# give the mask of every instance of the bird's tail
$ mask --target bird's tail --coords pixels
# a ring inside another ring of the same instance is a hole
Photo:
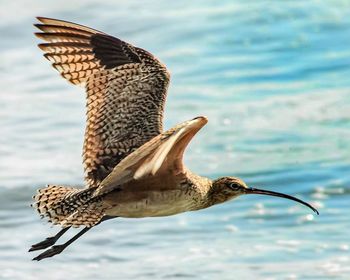
[[[60,225],[63,227],[67,227],[71,226],[76,227],[82,226],[91,227],[99,223],[104,215],[104,209],[102,205],[102,197],[91,197],[96,188],[80,189],[65,186],[49,185],[46,187],[38,190],[37,194],[33,196],[34,202],[33,206],[38,212],[42,218],[44,217],[48,218],[48,221],[56,225]]]

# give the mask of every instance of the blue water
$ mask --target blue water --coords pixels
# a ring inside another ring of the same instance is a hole
[[[350,0],[309,1],[135,1],[90,0],[86,1],[17,1],[0,1],[0,128],[0,279],[267,279],[350,279],[350,77]],[[317,217],[308,209],[289,201],[265,196],[248,196],[203,211],[162,218],[133,220],[123,219],[107,222],[95,228],[59,256],[38,263],[30,261],[35,255],[27,252],[30,245],[57,231],[41,220],[29,206],[34,190],[48,183],[81,185],[83,181],[81,157],[85,115],[83,89],[69,85],[49,65],[37,47],[32,24],[36,15],[60,18],[88,25],[119,37],[156,54],[170,69],[172,77],[166,108],[165,128],[199,115],[207,115],[210,121],[189,146],[185,160],[188,167],[204,176],[214,178],[224,175],[240,176],[250,185],[295,195],[314,204],[322,214]]]

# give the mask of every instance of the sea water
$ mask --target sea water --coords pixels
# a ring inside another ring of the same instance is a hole
[[[333,0],[325,1],[198,1],[135,1],[90,0],[84,1],[16,1],[0,1],[0,129],[0,279],[277,279],[350,279],[350,1]],[[185,164],[196,173],[212,178],[227,175],[241,177],[248,185],[294,195],[313,204],[322,213],[318,217],[308,208],[290,201],[268,196],[248,196],[202,211],[161,218],[131,219],[116,219],[102,224],[90,231],[58,256],[38,262],[30,261],[37,253],[26,252],[31,245],[59,231],[51,227],[30,208],[31,198],[36,189],[49,183],[83,186],[83,173],[81,155],[85,121],[85,89],[72,86],[62,79],[43,57],[36,44],[40,41],[33,36],[35,16],[55,17],[87,25],[115,36],[152,52],[167,65],[172,75],[165,112],[165,128],[200,115],[207,115],[209,122],[186,149]]]

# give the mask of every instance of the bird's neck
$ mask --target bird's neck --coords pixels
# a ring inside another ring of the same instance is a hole
[[[222,203],[228,200],[227,195],[219,190],[223,187],[216,180],[212,180],[208,178],[200,176],[186,169],[186,183],[190,188],[195,189],[196,196],[195,201],[194,208],[191,210],[198,210],[207,208],[212,206],[216,204]]]
[[[219,203],[224,202],[224,201],[223,197],[222,200],[217,194],[217,190],[218,186],[215,183],[215,181],[213,181],[208,178],[199,176],[199,175],[191,173],[192,174],[187,174],[188,177],[195,188],[198,196],[197,196],[194,210],[198,210],[207,208]]]
[[[225,202],[235,197],[230,193],[226,192],[226,190],[218,180],[213,180],[215,181],[210,180],[210,184],[208,186],[207,192],[204,199],[203,200],[203,208],[207,208],[217,204],[220,204]]]
[[[200,176],[199,175],[192,172],[186,168],[184,174],[182,175],[183,177],[182,182],[179,184],[186,186],[186,189],[191,190],[193,195],[194,203],[191,210],[198,210],[203,209],[209,207],[208,204],[207,198],[213,182],[208,178]]]
[[[217,189],[218,187],[215,183],[215,181],[210,180],[210,184],[205,198],[204,205],[205,207],[202,208],[207,208],[219,203],[221,203],[225,201],[224,198],[221,198]]]

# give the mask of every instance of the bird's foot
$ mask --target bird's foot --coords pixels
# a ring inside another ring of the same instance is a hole
[[[29,252],[33,251],[40,250],[47,248],[53,245],[54,245],[57,240],[57,238],[55,237],[49,237],[44,240],[36,244],[32,245],[30,249],[29,248]]]
[[[63,243],[62,245],[57,245],[53,246],[49,249],[45,251],[36,257],[32,259],[38,261],[39,261],[43,259],[55,256],[56,254],[60,254],[66,247]]]

